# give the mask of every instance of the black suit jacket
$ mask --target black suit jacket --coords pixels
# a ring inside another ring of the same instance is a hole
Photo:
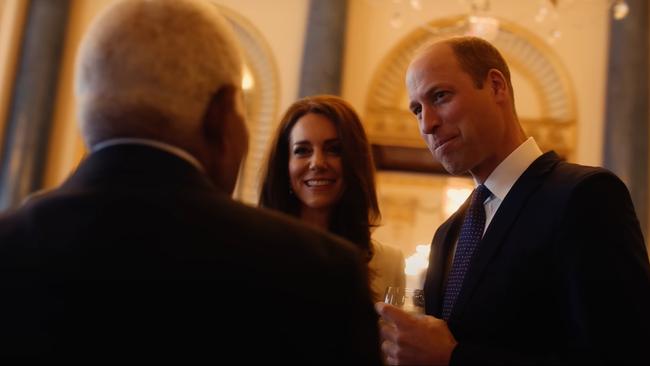
[[[185,363],[189,362],[246,363],[315,363],[380,364],[377,318],[371,303],[365,266],[357,250],[350,243],[321,232],[306,228],[297,221],[278,214],[245,206],[217,191],[204,175],[184,160],[166,152],[144,146],[124,145],[109,147],[90,155],[60,188],[31,200],[17,211],[0,219],[0,361],[71,362],[122,362]]]
[[[448,323],[450,329],[459,343],[452,355],[452,364],[536,364],[573,363],[650,363],[650,272],[645,245],[629,194],[624,184],[614,175],[604,169],[581,166],[560,161],[552,151],[541,156],[523,173],[501,204],[477,249]],[[469,202],[467,202],[438,229],[433,239],[429,269],[425,283],[426,313],[441,318],[444,269],[449,248],[453,245]]]

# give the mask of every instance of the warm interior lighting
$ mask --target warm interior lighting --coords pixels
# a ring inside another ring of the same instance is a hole
[[[430,245],[421,244],[416,246],[416,252],[414,253],[405,260],[405,274],[411,276],[415,276],[420,275],[422,271],[428,267]]]
[[[477,16],[473,15],[468,17],[468,29],[466,33],[467,35],[479,37],[484,39],[488,41],[493,41],[498,34],[499,30],[499,21],[493,17],[485,16]]]
[[[612,8],[612,13],[615,20],[621,20],[625,18],[628,14],[629,12],[629,7],[627,3],[623,0],[616,0],[613,5]]]
[[[254,81],[253,76],[249,68],[248,67],[244,65],[243,69],[242,82],[242,87],[244,90],[248,90],[252,89],[254,85]]]
[[[405,259],[405,264],[406,286],[412,288],[423,288],[424,280],[429,263],[429,258],[430,244],[422,244],[416,246],[416,252]]]
[[[446,189],[445,196],[444,207],[444,211],[447,216],[451,216],[455,212],[456,212],[472,192],[472,189],[467,187],[460,187],[456,188],[452,187]]]

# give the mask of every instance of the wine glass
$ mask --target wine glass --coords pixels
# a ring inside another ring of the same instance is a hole
[[[406,288],[389,286],[386,290],[384,298],[384,302],[400,308],[404,311],[413,315],[422,315],[425,313],[424,308],[424,294],[422,289]]]

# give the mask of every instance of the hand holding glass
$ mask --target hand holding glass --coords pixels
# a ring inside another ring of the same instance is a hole
[[[422,289],[395,287],[389,286],[386,290],[384,300],[384,302],[400,308],[404,311],[413,315],[420,315],[424,314],[424,294]]]

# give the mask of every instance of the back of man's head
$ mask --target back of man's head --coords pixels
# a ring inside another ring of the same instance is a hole
[[[241,77],[241,55],[230,26],[209,1],[189,0],[124,0],[112,5],[98,16],[83,39],[77,58],[75,81],[80,126],[86,144],[91,146],[102,140],[119,137],[138,137],[155,139],[173,143],[194,138],[199,133],[206,108],[216,92],[222,87],[228,85],[239,88]]]

